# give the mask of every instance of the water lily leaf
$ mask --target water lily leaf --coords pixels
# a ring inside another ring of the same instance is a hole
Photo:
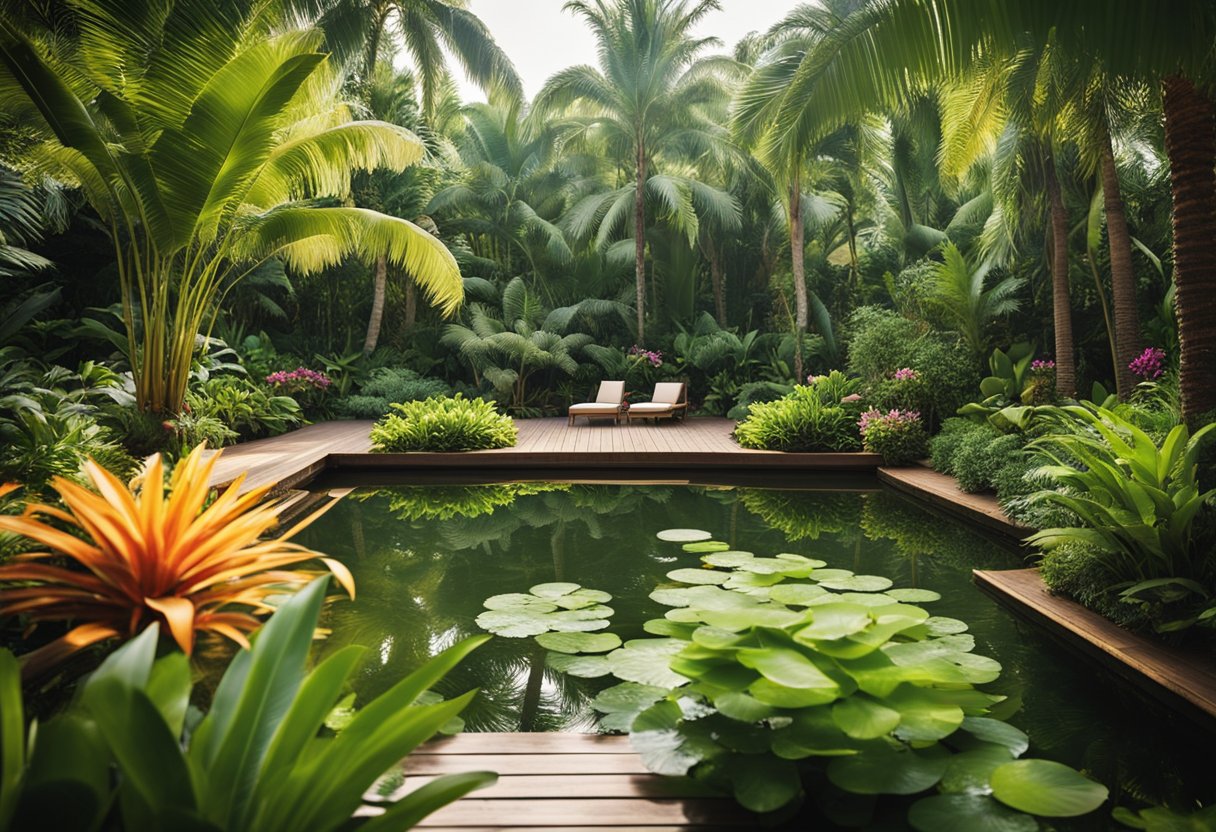
[[[937,690],[904,685],[894,691],[884,699],[885,704],[897,710],[902,718],[896,734],[901,739],[911,742],[930,742],[942,739],[955,732],[963,721],[965,715],[959,706],[940,697]]]
[[[773,707],[742,691],[727,691],[713,698],[714,707],[723,715],[740,722],[753,723],[773,716],[776,712]]]
[[[808,689],[839,690],[838,684],[802,653],[792,648],[773,646],[769,647],[742,649],[736,654],[740,663],[759,672],[764,677],[777,684],[792,688]]]
[[[746,755],[732,759],[729,769],[734,796],[743,807],[755,812],[769,812],[778,809],[796,799],[802,792],[801,780],[796,767],[793,763],[765,755]]]
[[[580,609],[597,605],[601,605],[613,599],[611,594],[597,590],[581,588],[570,593],[552,599],[553,604],[568,610]]]
[[[591,706],[596,710],[604,713],[637,712],[647,708],[666,696],[668,689],[631,682],[624,682],[602,690],[591,702]]]
[[[820,599],[814,599],[810,605],[814,606],[823,603],[829,603],[844,602],[869,607],[882,607],[891,604],[891,599],[881,594],[875,594],[854,592],[836,593],[830,592]]]
[[[1029,748],[1029,738],[1024,732],[1009,724],[995,719],[984,717],[974,717],[968,716],[961,725],[962,730],[982,741],[999,745],[1008,749],[1013,757],[1020,757]]]
[[[699,542],[685,543],[682,547],[683,550],[690,553],[711,553],[729,551],[731,547],[727,543],[719,541],[709,540]]]
[[[790,553],[781,553],[774,556],[776,559],[784,560],[801,565],[809,566],[814,569],[818,569],[827,565],[826,561],[806,557],[802,555]]]
[[[660,636],[672,637],[687,640],[691,638],[693,633],[697,628],[696,623],[682,623],[664,619],[649,619],[642,625],[645,632]]]
[[[579,653],[600,653],[615,649],[621,646],[621,639],[612,633],[566,632],[555,632],[538,635],[535,640],[543,647],[556,652],[572,654]]]
[[[731,610],[756,607],[758,602],[745,596],[725,590],[715,586],[706,586],[702,585],[669,589],[657,589],[648,596],[656,602],[670,606],[693,606],[700,610]]]
[[[937,636],[941,636],[962,633],[968,629],[968,625],[960,620],[946,617],[932,616],[924,622],[930,635]]]
[[[800,641],[833,640],[842,638],[864,630],[873,623],[866,608],[858,605],[841,603],[817,605],[811,608],[811,624],[795,633],[795,638]]]
[[[484,603],[485,608],[491,610],[511,610],[537,612],[543,613],[556,610],[557,606],[533,595],[520,593],[508,593],[489,597]]]
[[[798,575],[798,573],[805,573],[804,577],[812,572],[813,568],[809,563],[803,564],[792,562],[787,559],[758,557],[752,557],[734,567],[750,573],[769,575]]]
[[[607,657],[600,655],[575,655],[552,652],[547,654],[546,663],[550,668],[569,675],[584,678],[596,678],[608,675],[612,672]]]
[[[868,575],[853,575],[848,577],[824,580],[820,578],[819,583],[826,588],[845,591],[868,592],[879,592],[889,588],[894,584],[891,580],[880,576]]]
[[[1009,750],[1003,746],[989,743],[982,743],[973,749],[954,754],[951,758],[950,763],[939,785],[941,791],[947,793],[985,795],[991,793],[990,777],[994,769],[1014,759]]]
[[[529,589],[530,593],[540,598],[549,599],[555,599],[574,592],[581,588],[579,584],[564,582],[554,582],[535,585]]]
[[[929,789],[941,779],[947,767],[949,755],[937,746],[926,750],[873,750],[853,756],[833,759],[826,769],[831,782],[841,789],[860,794],[913,794]]]
[[[604,714],[599,718],[598,723],[601,729],[607,732],[617,732],[626,733],[630,732],[638,714],[637,711],[629,711]]]
[[[1040,826],[1032,817],[1012,810],[984,795],[963,795],[951,794],[926,797],[916,802],[909,809],[907,817],[910,825],[919,832],[1035,832]]]
[[[606,628],[611,623],[606,619],[550,619],[547,623],[548,629],[554,632],[563,633],[590,632]]]
[[[490,610],[479,615],[475,620],[479,627],[500,636],[510,638],[525,638],[547,632],[551,628],[544,614],[539,614],[507,610]]]
[[[664,646],[654,647],[630,646],[637,645],[636,641],[629,644],[608,654],[607,658],[614,676],[622,680],[660,687],[670,688],[682,686],[688,682],[687,678],[671,670],[669,666],[670,657],[683,648],[681,642],[674,640],[669,644],[664,640],[653,640]]]
[[[742,641],[744,637],[732,630],[711,626],[702,626],[694,631],[691,639],[695,644],[715,650],[721,650],[734,647]]]
[[[862,741],[854,740],[843,733],[832,717],[830,705],[804,708],[794,715],[789,726],[774,732],[771,748],[775,754],[786,759],[801,759],[811,756],[845,756],[855,754],[862,745]]]
[[[703,610],[700,615],[700,619],[709,625],[738,632],[745,631],[757,626],[782,628],[796,624],[804,618],[801,613],[778,607],[767,607],[757,606],[744,609],[718,610]]]
[[[761,572],[756,573],[746,572],[736,572],[728,576],[728,580],[723,585],[725,589],[747,592],[755,588],[764,588],[779,584],[785,579],[782,574]]]
[[[835,703],[832,707],[832,717],[834,722],[846,735],[855,739],[874,739],[887,735],[899,725],[901,718],[900,712],[892,709],[865,695],[857,694]]]
[[[740,551],[726,551],[707,555],[701,559],[706,563],[715,566],[729,568],[736,568],[754,559],[754,554],[750,552]]]
[[[690,742],[676,729],[683,717],[682,712],[676,702],[662,701],[642,711],[634,721],[630,736],[630,743],[650,771],[669,776],[683,776],[695,765],[705,759],[698,744]]]
[[[814,598],[828,595],[827,591],[816,584],[806,584],[784,583],[772,588],[769,597],[773,602],[795,606],[808,606]]]
[[[746,689],[760,702],[781,708],[803,708],[831,703],[839,697],[840,691],[839,687],[807,688],[792,688],[772,681],[766,678],[759,678]]]
[[[993,771],[990,781],[994,797],[1006,805],[1023,812],[1046,817],[1074,817],[1091,812],[1103,804],[1108,796],[1107,788],[1065,765],[1048,760],[1026,759],[1006,763]]]
[[[603,605],[597,605],[586,608],[569,610],[563,610],[551,613],[546,617],[559,621],[568,621],[602,619],[610,618],[614,612],[613,608]]]
[[[732,577],[730,573],[707,569],[689,568],[683,568],[670,571],[666,577],[671,580],[686,584],[722,584]]]
[[[913,588],[897,588],[888,590],[885,594],[890,597],[902,602],[915,603],[930,603],[941,599],[941,595],[934,591],[925,589]]]
[[[828,580],[838,580],[854,576],[854,574],[851,570],[831,568],[820,568],[813,572],[811,577],[815,580],[821,583]]]
[[[666,542],[687,543],[706,541],[711,539],[712,535],[710,532],[696,529],[667,529],[657,533],[656,537]]]

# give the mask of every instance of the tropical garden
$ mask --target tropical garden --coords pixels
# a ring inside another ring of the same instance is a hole
[[[636,578],[655,605],[612,617],[613,577],[564,567],[568,527],[592,547],[619,518],[669,497],[533,482],[356,492],[327,517],[272,498],[268,488],[208,490],[219,449],[326,421],[366,420],[377,452],[453,452],[514,446],[520,424],[593,399],[599,381],[623,379],[634,403],[661,381],[685,382],[692,416],[727,418],[742,449],[879,454],[885,466],[929,466],[1027,528],[1022,557],[1051,590],[1162,646],[1212,657],[1216,620],[1216,5],[1144,0],[793,0],[778,23],[730,42],[704,34],[725,0],[570,0],[563,5],[595,41],[588,63],[557,70],[532,96],[493,32],[463,0],[0,0],[0,829],[403,829],[494,778],[484,771],[440,777],[402,796],[399,760],[439,731],[546,729],[541,679],[584,708],[594,729],[627,733],[654,772],[697,778],[780,824],[819,811],[838,829],[1216,829],[1216,786],[1153,787],[1090,763],[1058,763],[1013,722],[998,661],[976,654],[967,623],[926,608],[942,595],[919,584],[918,557],[983,568],[978,552],[884,499],[756,489],[698,495],[729,515],[729,532],[649,528]],[[465,550],[507,553],[514,534],[545,556],[460,612],[444,570],[478,572]],[[363,655],[392,629],[388,615],[432,636],[390,678],[370,675]],[[523,718],[505,717],[468,662],[529,679]],[[858,573],[862,544],[889,547],[891,577]],[[850,570],[815,549],[822,534],[858,551]],[[734,540],[740,507],[756,522],[754,554]],[[646,572],[678,555],[697,567]],[[478,101],[463,100],[458,76],[480,88]],[[365,546],[365,525],[390,543]]]

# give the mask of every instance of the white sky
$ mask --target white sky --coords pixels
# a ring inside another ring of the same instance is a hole
[[[525,93],[530,100],[556,71],[575,64],[596,64],[595,42],[584,22],[571,13],[561,11],[565,0],[470,0],[469,9],[484,21],[500,46],[513,61],[523,81]],[[698,37],[717,36],[724,42],[723,51],[729,50],[742,37],[752,30],[766,30],[802,0],[721,0],[722,11],[709,13],[694,32]],[[485,100],[484,94],[464,78],[457,65],[452,63],[465,101]]]

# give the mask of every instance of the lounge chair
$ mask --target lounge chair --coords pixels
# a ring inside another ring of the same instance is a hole
[[[612,417],[615,424],[619,424],[625,393],[625,381],[601,381],[596,398],[594,402],[581,403],[570,405],[568,412],[568,425],[573,425],[576,416],[586,417],[589,422],[592,417]]]
[[[683,418],[687,411],[687,388],[684,382],[660,382],[655,385],[655,389],[650,402],[632,404],[626,412],[627,423],[635,419],[652,419],[656,421],[661,418]]]

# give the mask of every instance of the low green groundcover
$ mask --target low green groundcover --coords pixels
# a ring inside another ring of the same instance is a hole
[[[510,447],[515,445],[518,431],[510,417],[497,412],[493,404],[480,398],[466,399],[460,394],[450,397],[437,397],[424,400],[393,404],[391,412],[372,427],[371,437],[375,451],[388,452],[431,451],[436,452],[464,451]]]

